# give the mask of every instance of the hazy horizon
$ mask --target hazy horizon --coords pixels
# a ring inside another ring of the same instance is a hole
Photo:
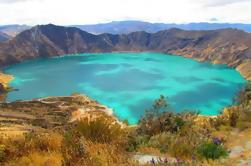
[[[19,24],[35,25],[52,23],[59,25],[83,25],[103,23],[114,21],[137,20],[154,23],[173,23],[180,24],[204,22],[213,23],[238,23],[251,24],[251,12],[250,8],[251,4],[251,0],[178,0],[174,1],[158,0],[108,0],[104,1],[98,0],[74,0],[70,1],[64,0],[0,0],[0,25]]]
[[[35,25],[27,24],[21,24],[15,23],[5,24],[1,24],[1,22],[0,21],[0,26],[10,26],[14,25],[25,26],[31,26],[42,25],[46,25],[51,24],[61,26],[66,26],[83,25],[91,25],[104,24],[108,24],[114,22],[142,22],[154,24],[174,24],[179,25],[196,24],[204,24],[202,23],[209,24],[246,24],[251,25],[251,23],[232,22],[209,22],[211,21],[207,22],[193,22],[181,23],[169,22],[171,23],[167,22],[153,22],[141,20],[120,20],[116,21],[100,22],[95,23],[77,24],[78,23],[72,24],[58,24],[51,22],[46,23],[42,24],[33,24]]]

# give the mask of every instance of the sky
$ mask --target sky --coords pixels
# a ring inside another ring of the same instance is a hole
[[[214,22],[245,23],[251,23],[251,0],[0,0],[0,25],[11,24],[25,24],[32,25],[54,23],[52,24],[65,25],[88,24],[104,23],[112,21],[133,20],[138,20],[151,22],[174,23],[206,22]]]

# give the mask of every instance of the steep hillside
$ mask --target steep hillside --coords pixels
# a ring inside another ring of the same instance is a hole
[[[138,32],[134,32],[127,35],[116,35],[108,34],[94,35],[73,27],[63,27],[50,24],[48,25],[36,26],[29,30],[24,31],[11,40],[0,44],[0,66],[5,66],[11,64],[38,57],[46,57],[67,54],[91,52],[133,51],[149,51],[158,52],[181,55],[187,57],[203,61],[211,61],[215,63],[223,63],[235,67],[248,79],[251,75],[250,67],[251,61],[251,34],[245,32],[240,30],[232,29],[227,29],[208,31],[186,31],[178,29],[173,29],[161,31],[156,33]]]
[[[9,40],[11,37],[4,33],[0,32],[0,42]]]

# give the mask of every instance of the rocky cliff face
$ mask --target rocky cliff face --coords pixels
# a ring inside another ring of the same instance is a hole
[[[186,31],[178,29],[173,29],[162,31],[156,33],[138,32],[134,32],[127,35],[116,35],[108,34],[94,35],[73,27],[63,27],[50,24],[48,25],[36,26],[29,30],[24,31],[11,40],[6,42],[0,43],[0,66],[3,66],[38,57],[46,57],[67,54],[93,52],[131,51],[149,51],[158,52],[181,55],[203,61],[211,61],[215,63],[223,63],[237,68],[242,74],[248,78],[251,74],[251,70],[247,70],[251,65],[251,34],[245,32],[240,30],[232,29],[227,29],[208,31]]]

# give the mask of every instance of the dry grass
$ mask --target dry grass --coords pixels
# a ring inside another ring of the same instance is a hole
[[[141,146],[143,147],[139,147],[138,152],[145,154],[153,154],[159,156],[163,156],[163,152],[162,154],[159,149],[151,147],[147,147]]]
[[[1,125],[0,126],[0,137],[7,138],[18,138],[23,137],[24,134],[29,132],[33,129],[32,126],[23,124],[24,125],[16,124],[3,124]]]
[[[124,128],[112,117],[103,113],[101,115],[100,113],[98,117],[96,114],[95,118],[84,118],[80,120],[77,124],[76,128],[77,132],[83,136],[88,140],[90,140],[93,142],[111,143],[118,142],[122,140],[126,137],[126,133]]]
[[[130,162],[132,165],[132,161],[130,161],[130,157],[120,149],[122,148],[115,145],[99,143],[88,142],[86,145],[87,149],[86,150],[88,154],[90,157],[91,162],[93,165],[94,166],[100,166],[98,165],[107,166],[125,165],[130,165]]]
[[[21,157],[6,163],[4,166],[62,166],[62,161],[63,159],[60,153],[51,152],[53,153],[48,152],[44,153],[38,152],[32,152],[26,156]]]

